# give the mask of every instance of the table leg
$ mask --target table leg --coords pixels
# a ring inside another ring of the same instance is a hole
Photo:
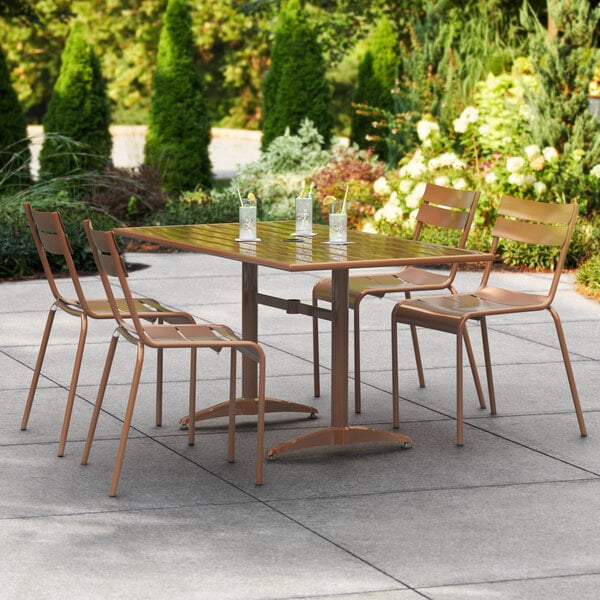
[[[359,426],[348,426],[348,344],[349,340],[348,323],[349,306],[348,283],[348,269],[332,269],[332,293],[331,362],[332,366],[331,377],[331,426],[302,435],[269,449],[267,453],[268,458],[273,459],[278,455],[289,451],[320,446],[347,445],[357,443],[381,441],[397,443],[406,448],[412,446],[411,438],[401,434]]]
[[[258,341],[258,265],[244,262],[242,266],[242,337],[247,340]],[[242,397],[236,399],[236,415],[257,415],[258,368],[257,364],[250,359],[242,356]],[[303,404],[272,398],[265,398],[265,412],[299,412],[308,413],[311,419],[318,413],[317,408]],[[196,422],[209,419],[228,416],[230,402],[226,401],[196,412],[195,417]],[[185,416],[180,421],[180,426],[186,429],[189,417]]]

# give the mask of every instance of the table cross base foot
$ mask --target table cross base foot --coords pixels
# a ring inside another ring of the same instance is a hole
[[[413,443],[411,438],[401,434],[359,426],[347,426],[343,427],[329,427],[308,433],[270,448],[267,452],[267,459],[275,459],[277,455],[296,450],[320,446],[336,446],[370,442],[385,442],[398,443],[404,448],[411,448]]]
[[[267,397],[265,400],[265,412],[296,412],[309,413],[309,418],[314,418],[318,412],[317,408],[303,404]],[[229,402],[225,401],[194,413],[197,425],[199,421],[222,417],[227,417],[229,413]],[[254,398],[236,398],[236,415],[257,415],[257,400]],[[188,428],[189,416],[185,416],[179,420],[180,429],[184,430]]]

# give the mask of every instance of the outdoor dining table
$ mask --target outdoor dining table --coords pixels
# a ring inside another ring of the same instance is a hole
[[[118,228],[114,230],[117,235],[187,251],[203,253],[242,262],[242,338],[255,341],[258,337],[258,304],[284,309],[291,314],[317,315],[331,321],[331,423],[329,427],[319,428],[268,449],[267,456],[271,458],[288,451],[319,446],[336,446],[376,441],[397,443],[404,447],[412,446],[411,438],[400,433],[348,424],[348,361],[349,269],[370,267],[428,266],[487,261],[494,259],[491,254],[357,231],[348,231],[347,243],[338,245],[328,244],[328,226],[313,224],[314,237],[293,237],[295,226],[293,221],[279,222],[259,222],[257,232],[260,241],[246,242],[236,241],[239,231],[237,223],[134,227]],[[258,266],[293,272],[330,270],[332,278],[332,296],[331,309],[313,307],[298,300],[275,297],[258,291]],[[257,366],[249,360],[242,360],[242,397],[236,400],[237,414],[256,414]],[[266,411],[304,411],[314,415],[316,408],[292,402],[268,398]],[[196,421],[227,415],[227,402],[197,412]]]

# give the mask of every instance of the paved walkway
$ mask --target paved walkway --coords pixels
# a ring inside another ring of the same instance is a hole
[[[129,343],[120,345],[89,465],[78,464],[111,329],[109,323],[92,323],[65,457],[57,458],[56,449],[78,329],[76,320],[59,313],[27,432],[18,429],[50,297],[45,280],[0,283],[0,477],[0,575],[2,599],[20,600],[193,598],[255,600],[329,598],[344,600],[597,599],[600,586],[600,393],[600,305],[575,293],[569,275],[563,278],[556,305],[564,321],[589,432],[589,438],[580,438],[550,317],[540,313],[490,321],[499,415],[478,409],[473,387],[466,378],[466,446],[455,447],[453,337],[433,332],[422,332],[428,387],[419,389],[406,330],[399,336],[407,358],[401,363],[401,430],[415,439],[410,451],[382,445],[305,451],[265,463],[265,486],[253,486],[253,427],[240,426],[237,463],[227,464],[225,422],[213,422],[199,429],[196,447],[190,448],[177,422],[186,410],[187,355],[169,353],[163,428],[153,426],[154,356],[149,351],[117,499],[107,496],[135,353]],[[127,260],[148,266],[131,273],[131,285],[138,293],[155,295],[206,320],[227,321],[240,328],[240,265],[210,257],[184,254],[130,254]],[[260,308],[260,340],[267,351],[267,394],[316,404],[321,418],[311,421],[300,415],[269,415],[266,442],[271,445],[329,421],[328,354],[324,351],[324,397],[312,398],[310,320]],[[386,298],[364,304],[364,414],[351,416],[352,422],[391,430],[391,387],[388,320],[393,301]],[[227,357],[206,352],[200,369],[199,405],[207,405],[227,395]],[[308,298],[317,274],[288,274],[264,268],[258,277],[263,292]],[[545,274],[502,274],[527,291],[545,284]],[[477,273],[460,272],[458,289],[470,289]],[[98,280],[92,276],[86,283],[98,292]],[[328,348],[327,327],[323,327],[323,348]]]
[[[235,174],[239,165],[243,165],[260,159],[260,132],[225,128],[213,128],[211,132],[211,142],[209,148],[209,153],[213,168],[213,173],[217,179],[232,178]],[[146,126],[111,126],[113,140],[112,161],[116,167],[130,168],[137,167],[143,163]],[[32,172],[36,174],[39,167],[38,158],[43,139],[43,128],[39,126],[28,126],[28,135],[31,139],[32,161]]]

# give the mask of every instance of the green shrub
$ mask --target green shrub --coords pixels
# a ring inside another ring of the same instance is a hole
[[[151,104],[148,132],[145,147],[145,160],[148,165],[161,173],[162,185],[167,192],[174,195],[200,187],[207,188],[212,184],[212,168],[209,155],[210,131],[210,119],[205,105],[203,77],[194,63],[196,49],[189,6],[186,0],[169,0],[161,30]]]
[[[83,29],[79,22],[75,22],[68,37],[62,57],[61,69],[43,122],[45,134],[57,134],[46,136],[40,154],[40,178],[49,179],[75,172],[102,171],[111,158],[112,140],[109,128],[111,118],[105,80],[103,79],[99,60],[93,48],[86,43]],[[63,144],[66,137],[80,147],[76,154]]]
[[[311,119],[323,139],[323,148],[330,145],[333,119],[330,113],[331,92],[325,76],[326,71],[317,36],[306,20],[298,0],[289,0],[282,9],[279,24],[275,32],[271,54],[271,66],[264,79],[263,88],[263,115],[261,148],[264,152],[274,139],[284,134],[287,128],[295,135],[305,118]]]
[[[353,228],[360,228],[363,222],[372,218],[375,213],[387,199],[385,192],[390,193],[387,189],[382,189],[374,183],[384,177],[385,164],[377,160],[372,149],[366,150],[360,150],[355,146],[350,147],[338,149],[330,160],[320,169],[315,172],[313,179],[317,200],[319,204],[319,213],[325,218],[328,212],[322,203],[326,196],[333,196],[339,199],[344,198],[348,188],[348,227]],[[313,215],[318,214],[313,210]]]
[[[375,151],[382,160],[388,160],[388,149],[386,141],[378,136],[378,132],[373,126],[373,116],[360,110],[360,105],[365,103],[368,107],[392,111],[394,105],[392,94],[395,83],[399,61],[399,46],[396,34],[389,19],[385,15],[379,21],[368,43],[367,50],[360,63],[355,91],[353,97],[353,103],[355,108],[352,118],[351,142],[356,144],[361,148],[375,147]]]
[[[168,200],[164,208],[152,217],[152,223],[163,225],[196,224],[231,222],[238,222],[238,207],[237,196],[233,197],[229,193],[215,192],[211,195],[201,191],[187,192],[175,199]]]
[[[303,185],[308,183],[316,169],[327,163],[332,155],[331,151],[322,149],[323,139],[316,127],[310,120],[304,119],[295,135],[287,130],[273,141],[258,161],[242,166],[232,181],[229,188],[223,191],[220,196],[233,204],[237,203],[238,190],[244,195],[250,192],[254,193],[258,200],[258,215],[261,220],[291,219],[294,215],[294,198],[300,192]]]
[[[26,129],[26,121],[16,93],[11,84],[10,76],[4,52],[0,46],[0,171],[2,175],[0,179],[0,189],[5,191],[15,185],[17,189],[29,183],[31,179],[29,165],[31,157]]]
[[[39,274],[42,270],[39,258],[21,203],[16,201],[4,202],[0,224],[0,277],[21,277]],[[62,197],[39,199],[28,198],[34,208],[47,211],[57,210],[61,212],[67,234],[71,243],[75,264],[80,271],[95,271],[95,264],[81,222],[87,218],[91,219],[95,228],[108,230],[118,226],[118,222],[107,214],[84,203],[69,200],[67,195],[63,193]],[[50,255],[51,266],[58,271],[65,270],[64,262],[57,257]]]
[[[596,297],[600,297],[600,254],[596,254],[580,265],[580,266],[576,274],[576,283],[583,288],[585,292]]]

